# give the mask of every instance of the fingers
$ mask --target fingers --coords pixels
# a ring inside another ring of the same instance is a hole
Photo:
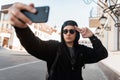
[[[75,28],[78,32],[83,33],[85,33],[87,29],[86,27],[82,28],[79,28],[75,26]]]
[[[78,30],[76,31],[81,32],[81,29],[76,26],[75,25],[75,30]]]
[[[16,26],[21,27],[21,28],[26,26],[26,24],[32,24],[32,21],[24,15],[21,11],[22,10],[26,10],[32,13],[35,13],[36,11],[36,9],[34,9],[34,5],[33,4],[27,5],[22,3],[18,3],[18,2],[14,4],[8,9],[9,20],[11,20],[9,22],[14,26]]]
[[[87,27],[81,28],[79,28],[75,26],[75,29],[79,32],[80,32],[83,38],[88,38],[92,36],[93,36],[93,32],[89,29]]]
[[[15,16],[11,15],[10,14],[11,18],[9,18],[9,23],[14,26],[16,26],[20,28],[26,28],[28,26],[26,24],[16,18]]]
[[[34,4],[27,5],[22,3],[16,2],[18,3],[16,3],[11,7],[16,8],[20,10],[26,10],[32,13],[35,13],[36,11],[35,7],[34,9]]]
[[[86,34],[87,30],[87,28],[82,28],[81,30],[81,34],[84,35]]]
[[[13,10],[12,10],[11,14],[17,18],[25,23],[31,24],[33,22],[28,18],[22,13],[20,13],[22,12],[16,9],[15,9]]]
[[[34,4],[32,3],[28,6],[30,6],[34,8]]]

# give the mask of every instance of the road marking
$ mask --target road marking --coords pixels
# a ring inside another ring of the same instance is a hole
[[[0,70],[1,71],[7,70],[19,67],[26,65],[32,64],[42,61],[40,60],[36,61],[26,63],[20,64],[13,66],[2,68]]]

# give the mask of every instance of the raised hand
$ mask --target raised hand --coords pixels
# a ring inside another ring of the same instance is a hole
[[[76,30],[81,33],[82,37],[85,38],[89,38],[89,37],[93,36],[93,32],[89,29],[87,27],[81,28],[75,27]]]
[[[22,3],[16,2],[18,3],[14,3],[8,10],[8,19],[10,24],[16,27],[22,28],[26,28],[27,26],[27,24],[32,24],[32,21],[24,15],[21,11],[22,10],[26,10],[32,13],[35,13],[36,11],[35,7],[34,9],[34,4],[27,5]]]

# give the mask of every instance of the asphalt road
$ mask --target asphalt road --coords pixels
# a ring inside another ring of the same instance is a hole
[[[27,53],[25,52],[13,51],[4,49],[0,49],[0,80],[45,80],[46,72],[47,71],[46,66],[46,62],[43,61],[36,58],[35,58]],[[85,69],[83,69],[83,76],[84,80],[108,80],[106,76],[104,74],[96,62],[95,64],[93,64],[85,65]]]

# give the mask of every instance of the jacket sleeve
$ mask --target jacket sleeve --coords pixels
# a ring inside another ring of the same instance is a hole
[[[52,63],[52,59],[53,61],[56,55],[57,47],[59,42],[57,41],[50,40],[48,41],[44,41],[34,35],[34,34],[29,27],[23,29],[15,27],[16,34],[20,41],[22,45],[27,51],[28,53],[38,58],[48,62],[49,61],[50,62],[51,61]]]
[[[84,51],[85,55],[84,53],[84,62],[87,63],[94,63],[106,58],[108,55],[108,53],[106,49],[102,44],[100,40],[95,36],[93,35],[94,36],[90,37],[90,40],[92,44],[93,48],[86,47],[86,49]]]

